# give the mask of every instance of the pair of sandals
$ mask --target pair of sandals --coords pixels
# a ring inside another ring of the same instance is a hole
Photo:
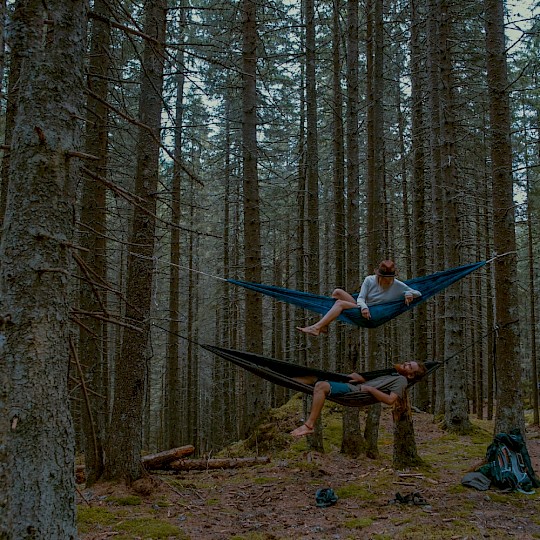
[[[410,493],[402,496],[399,492],[395,494],[395,498],[389,501],[389,504],[397,504],[395,503],[414,505],[421,506],[425,506],[429,504],[422,496],[419,492]]]

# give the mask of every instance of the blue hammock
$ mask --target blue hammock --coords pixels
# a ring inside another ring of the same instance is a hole
[[[380,326],[397,316],[424,302],[442,290],[463,278],[472,272],[484,266],[489,261],[482,261],[434,273],[426,276],[415,278],[405,281],[410,287],[420,291],[423,295],[407,306],[402,299],[382,304],[370,306],[371,319],[365,319],[357,308],[343,311],[338,318],[344,322],[360,327],[373,328]],[[230,279],[226,279],[228,282],[275,298],[281,301],[296,305],[323,315],[331,308],[335,301],[333,298],[284,288],[280,287]],[[359,294],[353,294],[355,299]]]

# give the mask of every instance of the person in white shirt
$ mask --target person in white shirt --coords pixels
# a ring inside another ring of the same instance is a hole
[[[356,301],[351,295],[342,289],[336,288],[331,295],[336,301],[328,312],[315,324],[305,327],[297,327],[297,330],[316,337],[327,332],[328,325],[337,318],[343,311],[348,309],[359,308],[363,317],[367,319],[371,318],[369,306],[389,302],[403,298],[407,306],[415,299],[421,296],[421,292],[410,287],[403,282],[396,279],[396,267],[394,262],[390,260],[383,260],[373,274],[365,278]]]

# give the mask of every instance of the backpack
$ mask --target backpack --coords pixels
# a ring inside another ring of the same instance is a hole
[[[494,440],[489,446],[486,453],[486,464],[478,470],[489,478],[494,486],[505,490],[518,491],[530,494],[535,492],[533,488],[540,487],[540,481],[536,478],[524,440],[518,430],[514,430],[509,433],[500,433],[495,436]]]

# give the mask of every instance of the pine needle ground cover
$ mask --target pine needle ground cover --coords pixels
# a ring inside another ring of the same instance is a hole
[[[222,455],[237,456],[270,455],[271,463],[242,469],[197,471],[154,477],[152,493],[144,496],[131,492],[124,486],[101,484],[89,489],[79,485],[79,531],[81,540],[118,539],[262,540],[349,540],[363,538],[375,540],[500,539],[510,538],[529,539],[540,538],[540,490],[535,494],[505,493],[492,489],[483,492],[463,487],[460,482],[464,474],[480,462],[492,437],[492,423],[473,420],[476,430],[469,436],[451,435],[441,430],[429,414],[415,413],[414,420],[417,445],[426,466],[404,471],[392,469],[392,427],[390,410],[384,409],[379,440],[381,455],[379,460],[349,459],[339,453],[341,419],[338,406],[326,404],[323,419],[326,454],[310,452],[305,439],[293,440],[287,432],[301,422],[302,399],[295,397],[285,407],[271,411],[251,437],[225,450]],[[540,472],[540,429],[529,425],[527,443],[535,471]],[[315,495],[317,489],[331,487],[340,498],[335,505],[325,508],[316,508]],[[392,503],[397,493],[404,494],[419,492],[427,504],[421,506]]]

